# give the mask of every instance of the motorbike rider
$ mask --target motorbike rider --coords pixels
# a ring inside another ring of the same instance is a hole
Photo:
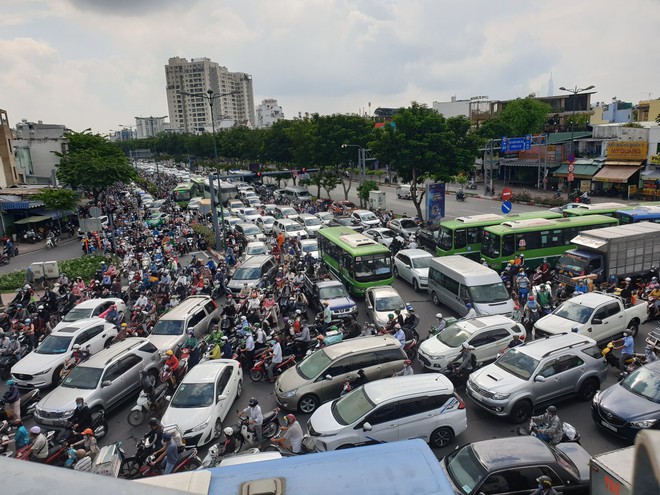
[[[232,359],[233,355],[233,349],[232,345],[227,336],[223,336],[221,340],[222,340],[221,353],[221,357],[224,359]]]
[[[74,431],[79,431],[91,428],[92,424],[92,414],[89,406],[85,403],[83,398],[79,397],[76,400],[76,406],[72,415],[69,421],[71,426]]]
[[[583,279],[580,279],[577,284],[575,288],[575,291],[581,294],[585,294],[588,292],[588,288]]]
[[[645,358],[645,363],[649,363],[657,361],[658,359],[657,355],[656,355],[654,346],[651,344],[647,343],[645,347],[645,352],[644,350]]]
[[[288,414],[284,416],[285,426],[281,428],[286,433],[278,438],[272,438],[270,442],[281,445],[289,444],[291,452],[298,454],[302,453],[302,443],[304,435],[303,430],[293,414]]]
[[[406,338],[405,333],[399,323],[396,323],[394,327],[394,336],[399,342],[402,348],[405,347],[406,343]]]
[[[532,430],[538,438],[551,445],[555,445],[561,442],[563,435],[563,424],[557,414],[557,408],[552,405],[546,409],[546,413],[538,416],[533,416],[531,419],[535,425]]]
[[[15,333],[11,333],[8,338],[5,334],[0,334],[0,348],[2,355],[7,356],[13,354],[18,358],[20,357],[21,347],[20,342],[19,342]]]
[[[2,398],[5,404],[4,405],[6,415],[9,420],[21,420],[20,407],[21,397],[17,386],[12,378],[6,382],[8,389],[4,394]]]
[[[619,367],[619,370],[623,372],[625,369],[625,363],[627,359],[631,358],[634,354],[634,339],[628,331],[623,331],[623,338],[613,341],[614,349],[621,350],[618,363]],[[617,347],[617,343],[620,343],[621,345]]]
[[[165,362],[164,365],[169,367],[169,368],[172,372],[172,377],[174,377],[174,375],[177,370],[179,365],[179,361],[177,357],[175,356],[173,351],[171,349],[166,351],[166,355],[167,357]]]
[[[190,329],[187,333],[187,337],[183,344],[183,348],[188,348],[190,352],[189,365],[189,369],[196,365],[199,361],[199,342],[194,333],[194,330]]]
[[[232,427],[226,427],[222,430],[225,436],[225,441],[220,452],[222,456],[232,453],[236,452],[237,445],[236,436],[234,435],[234,431]]]
[[[519,273],[516,279],[516,283],[518,290],[519,297],[522,302],[526,302],[528,295],[529,291],[530,281],[525,272],[524,268],[520,268]]]
[[[446,327],[446,321],[444,318],[442,313],[437,313],[435,316],[437,320],[438,324],[434,327],[432,327],[431,332],[434,334],[438,334],[442,332]]]
[[[273,371],[278,365],[282,363],[283,359],[281,343],[282,339],[280,335],[275,336],[275,341],[269,354],[271,358],[270,362],[266,365],[266,369],[268,376],[268,378],[271,383],[274,382]]]
[[[155,466],[160,466],[163,470],[163,474],[171,474],[179,460],[178,448],[171,434],[167,431],[162,434],[163,447],[155,454],[157,456],[152,465]]]
[[[83,438],[80,440],[70,445],[71,448],[81,447],[93,457],[95,457],[99,450],[98,444],[93,431],[90,427],[81,432]]]
[[[41,432],[41,428],[38,426],[34,426],[30,429],[30,433],[29,437],[32,448],[29,458],[30,461],[41,463],[45,462],[48,456],[49,448],[48,442],[45,435]]]
[[[258,446],[263,442],[262,433],[263,415],[257,399],[253,397],[248,400],[248,406],[243,411],[239,413],[239,417],[248,416],[248,424],[254,429]]]
[[[154,376],[143,369],[144,370],[140,370],[140,382],[142,389],[148,396],[149,400],[152,404],[156,402],[156,394],[155,392],[156,380]]]
[[[552,481],[549,476],[543,475],[536,479],[538,486],[530,495],[559,495],[557,491],[552,487]]]
[[[537,302],[543,310],[550,309],[552,308],[552,294],[548,289],[546,284],[541,284],[537,296],[538,301]]]
[[[162,447],[163,426],[159,420],[155,416],[149,419],[148,423],[150,430],[144,436],[145,443],[149,443],[156,451]]]
[[[42,300],[44,304],[51,313],[57,311],[57,304],[58,296],[51,288],[47,289],[42,297]]]
[[[457,191],[456,196],[456,198],[461,201],[465,199],[465,196],[463,188],[462,187]]]
[[[461,354],[452,362],[456,363],[460,360],[460,364],[454,369],[455,374],[460,378],[462,382],[467,382],[467,376],[474,370],[476,363],[476,358],[472,352],[475,348],[467,342],[463,342],[461,346]]]
[[[535,299],[534,295],[530,294],[528,299],[523,308],[523,320],[529,324],[530,328],[534,326],[533,325],[540,317],[539,305]],[[530,330],[528,328],[528,333]]]

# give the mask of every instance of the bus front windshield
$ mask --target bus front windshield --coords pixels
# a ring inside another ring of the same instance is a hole
[[[494,234],[484,230],[483,243],[482,241],[481,254],[491,258],[498,258],[500,255],[500,237]]]
[[[175,190],[174,192],[176,201],[189,201],[191,198],[191,192],[188,190]]]
[[[441,226],[439,230],[437,241],[437,245],[441,250],[448,251],[452,249],[452,244],[453,231],[447,227]]]
[[[387,254],[361,256],[355,257],[354,268],[354,277],[357,282],[364,282],[387,279],[392,276],[391,261],[391,257],[389,253]]]

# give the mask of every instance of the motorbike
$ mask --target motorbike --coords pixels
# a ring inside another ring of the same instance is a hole
[[[239,415],[239,425],[232,425],[232,429],[235,431],[237,446],[235,450],[236,453],[240,452],[244,446],[257,444],[255,431],[249,425],[249,418],[245,417],[238,411],[236,411]],[[278,414],[280,409],[276,408],[271,411],[263,414],[262,433],[263,439],[270,439],[277,435],[280,431],[281,427]]]
[[[201,459],[197,456],[198,452],[197,448],[193,447],[193,448],[185,450],[179,454],[179,459],[172,472],[172,474],[182,472],[196,470],[201,466]],[[163,474],[161,467],[155,464],[156,457],[152,453],[146,460],[145,464],[139,468],[136,478],[141,478],[157,476]]]
[[[136,444],[136,452],[134,456],[124,458],[121,464],[119,474],[120,477],[126,479],[134,479],[138,474],[140,469],[146,462],[149,457],[156,449],[149,436],[150,435],[146,435]]]
[[[21,238],[24,242],[28,242],[33,244],[40,240],[40,238],[38,234],[32,229],[26,231],[21,234]]]
[[[21,401],[20,405],[21,417],[24,418],[28,416],[33,416],[36,406],[40,399],[41,399],[39,389],[36,388],[26,393],[21,396]],[[0,421],[8,419],[4,410],[5,402],[0,398]]]
[[[315,448],[313,440],[309,434],[304,434],[301,447],[301,452],[297,453],[294,452],[289,448],[279,443],[271,443],[262,450],[264,451],[278,452],[284,457],[290,457],[302,455],[310,453],[315,452]],[[275,439],[280,439],[280,434],[279,434],[272,438]]]
[[[59,244],[59,238],[51,236],[48,236],[46,240],[46,247],[47,249],[51,249],[58,246]]]
[[[151,413],[159,408],[159,405],[165,397],[168,390],[168,383],[162,383],[155,387],[155,392],[156,400],[152,403],[147,393],[143,390],[140,391],[136,404],[129,413],[127,419],[129,424],[134,427],[142,424],[146,415]]]
[[[455,388],[464,387],[468,380],[471,373],[475,371],[480,367],[481,363],[475,362],[471,371],[463,373],[459,372],[458,367],[459,369],[460,363],[458,362],[452,362],[443,370],[441,372],[450,379]]]
[[[607,363],[612,367],[620,370],[619,378],[624,378],[633,371],[645,364],[646,359],[644,355],[635,353],[635,354],[625,360],[624,365],[624,369],[620,369],[619,364],[619,358],[613,355],[614,346],[614,342],[609,342],[605,348],[601,352]]]
[[[246,449],[246,450],[240,454],[233,452],[227,453],[225,454],[221,452],[221,448],[219,444],[215,444],[209,448],[207,455],[203,458],[201,466],[197,469],[205,469],[214,467],[218,466],[223,458],[234,457],[238,455],[247,455],[259,453],[261,449],[255,448]]]
[[[456,200],[459,201],[464,202],[465,200],[465,195],[462,189],[456,193]]]
[[[7,265],[10,263],[10,259],[9,255],[5,253],[1,253],[0,256],[0,264],[3,265]]]
[[[254,365],[250,371],[250,376],[251,380],[257,382],[263,380],[267,375],[266,366],[271,358],[262,357]],[[273,373],[276,374],[280,374],[287,369],[296,365],[295,355],[288,356],[283,356],[283,360],[274,368]]]
[[[565,443],[569,442],[576,443],[580,444],[581,437],[579,431],[573,426],[567,422],[563,422],[563,434],[562,439],[560,443]],[[517,429],[518,436],[519,435],[525,436],[528,435],[537,436],[535,431],[538,427],[542,427],[545,425],[538,425],[531,419],[530,422],[527,426],[522,426]]]
[[[477,189],[477,185],[476,181],[471,181],[467,183],[466,187],[471,190],[475,190]]]

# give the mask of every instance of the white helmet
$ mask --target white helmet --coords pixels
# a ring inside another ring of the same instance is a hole
[[[81,346],[78,344],[74,344],[73,346],[73,350],[77,350],[80,349]]]
[[[442,319],[443,317],[442,313],[438,313],[435,315],[437,319]]]
[[[223,433],[228,437],[233,435],[234,433],[233,429],[231,427],[227,427],[223,429]]]

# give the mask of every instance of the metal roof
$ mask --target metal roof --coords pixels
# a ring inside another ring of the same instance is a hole
[[[469,445],[482,464],[488,471],[509,468],[531,464],[553,463],[556,459],[551,449],[542,441],[535,437],[529,436],[519,436],[515,437],[507,437],[476,442]]]

